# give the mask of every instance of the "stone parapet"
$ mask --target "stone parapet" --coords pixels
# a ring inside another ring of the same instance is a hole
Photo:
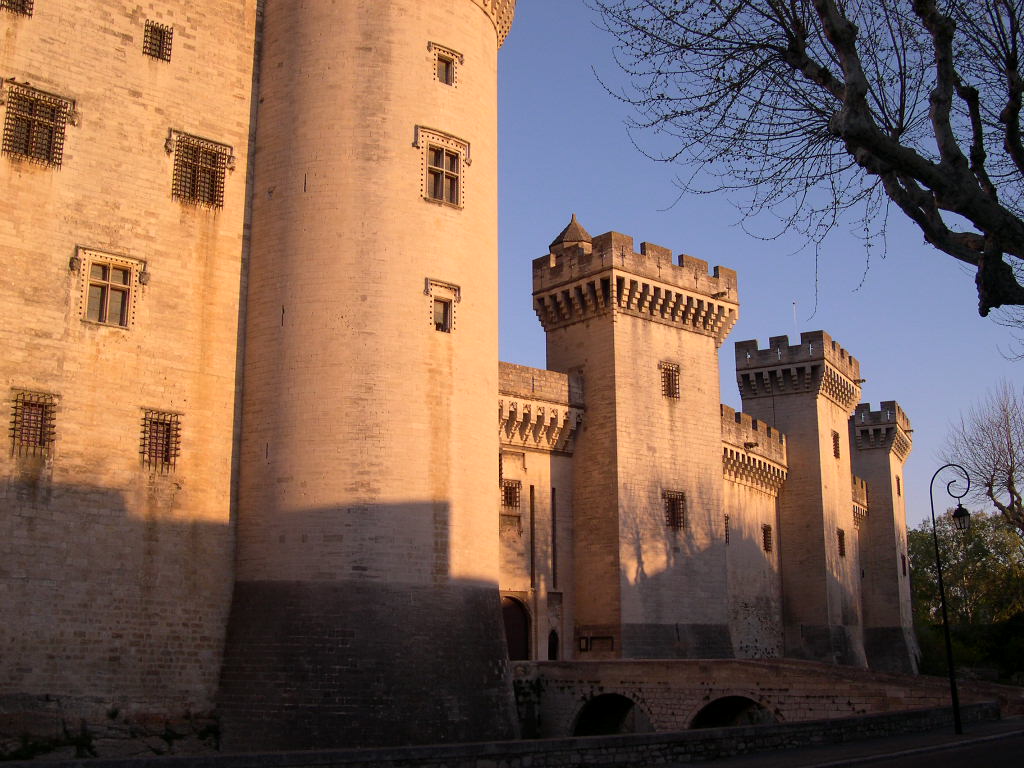
[[[779,431],[747,414],[739,412],[723,404],[721,408],[723,452],[723,472],[726,479],[753,485],[776,494],[787,476],[787,446],[785,436]]]
[[[912,447],[911,428],[910,420],[896,401],[882,401],[878,411],[872,411],[870,403],[862,403],[857,406],[851,422],[856,450],[865,450],[880,449],[892,451],[901,461],[905,461]]]
[[[683,254],[675,263],[670,249],[643,242],[639,253],[635,252],[633,238],[616,232],[609,232],[593,238],[592,244],[555,248],[547,255],[533,261],[534,306],[542,325],[548,331],[611,312],[622,312],[712,336],[720,346],[738,318],[738,294],[736,271],[718,266],[709,274],[707,262]]]
[[[504,42],[513,23],[516,7],[516,0],[471,0],[487,14],[494,24],[497,35],[499,48]]]
[[[499,363],[499,389],[498,414],[499,438],[503,445],[531,448],[555,452],[572,453],[576,432],[583,419],[582,388],[578,383],[571,381],[567,374],[506,363]]]
[[[759,349],[757,340],[738,341],[735,346],[735,358],[738,384],[744,399],[799,393],[823,394],[845,410],[852,411],[861,394],[860,363],[824,331],[802,332],[799,345],[790,346],[788,336],[770,337],[768,349]]]

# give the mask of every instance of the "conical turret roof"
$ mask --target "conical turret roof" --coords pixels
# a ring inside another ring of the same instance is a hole
[[[579,222],[574,212],[570,222],[548,247],[553,248],[558,246],[575,245],[592,242],[591,236]]]

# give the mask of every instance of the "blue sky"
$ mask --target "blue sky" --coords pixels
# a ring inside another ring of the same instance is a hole
[[[868,256],[863,243],[845,228],[836,230],[824,246],[816,272],[814,252],[795,237],[763,242],[744,231],[730,199],[720,194],[678,198],[673,167],[649,161],[633,147],[624,127],[630,108],[609,95],[594,74],[613,87],[621,77],[611,57],[612,41],[582,0],[519,0],[516,21],[500,55],[500,180],[501,360],[544,368],[544,334],[532,309],[530,261],[543,253],[574,212],[592,235],[614,230],[660,245],[739,271],[740,319],[721,351],[722,401],[740,409],[733,362],[733,342],[757,337],[763,347],[770,336],[824,329],[861,361],[865,403],[897,399],[912,420],[914,448],[907,466],[908,520],[911,525],[928,516],[928,487],[949,422],[1000,379],[1019,380],[1022,363],[1012,363],[1003,356],[1015,343],[1010,331],[978,316],[972,275],[954,260],[924,244],[920,234],[894,214],[885,258],[878,248]],[[937,510],[949,500],[936,497]]]

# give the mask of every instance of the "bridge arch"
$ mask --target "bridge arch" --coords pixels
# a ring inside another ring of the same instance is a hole
[[[647,713],[632,699],[621,694],[607,693],[592,697],[585,702],[577,714],[573,724],[572,736],[608,735],[634,733],[649,733],[654,731]]]
[[[689,727],[695,729],[778,723],[780,718],[762,703],[748,697],[739,695],[731,695],[716,699],[703,706],[691,720]]]

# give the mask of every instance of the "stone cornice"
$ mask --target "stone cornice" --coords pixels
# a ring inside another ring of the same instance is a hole
[[[755,487],[775,496],[786,479],[787,471],[784,466],[738,447],[723,443],[723,475],[726,480]]]
[[[503,394],[498,403],[499,438],[502,445],[565,453],[573,452],[576,432],[583,418],[583,409],[559,403]]]
[[[516,7],[516,0],[471,0],[488,15],[495,27],[499,47],[503,44],[510,30],[514,18]]]

